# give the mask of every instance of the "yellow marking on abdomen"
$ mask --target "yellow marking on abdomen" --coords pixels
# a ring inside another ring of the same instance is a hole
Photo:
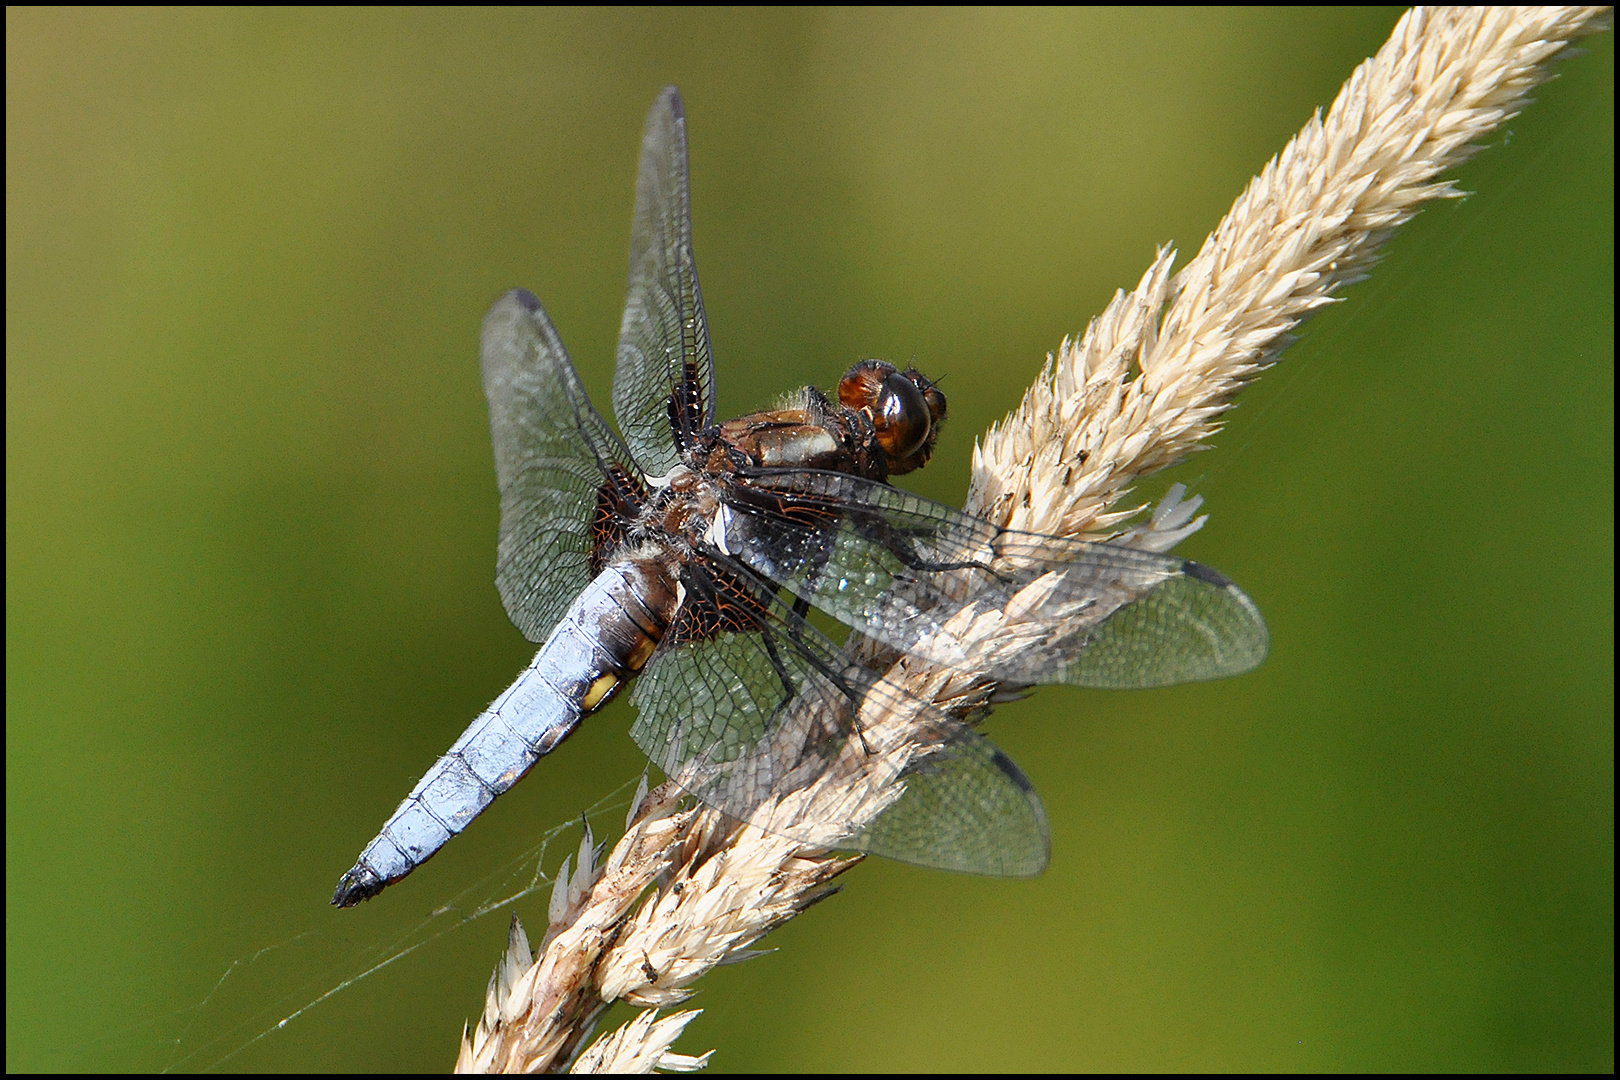
[[[640,671],[656,647],[656,643],[651,637],[644,637],[641,642],[637,644],[625,662],[625,666],[632,671]]]
[[[597,708],[610,693],[617,687],[619,679],[616,673],[608,672],[599,676],[593,681],[583,699],[581,705],[582,711],[589,712]]]

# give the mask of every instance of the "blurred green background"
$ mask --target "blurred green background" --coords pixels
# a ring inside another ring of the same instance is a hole
[[[417,777],[531,656],[491,587],[498,512],[476,349],[480,318],[503,289],[522,284],[542,297],[604,410],[621,304],[640,125],[659,87],[678,82],[689,106],[696,247],[716,349],[722,415],[740,414],[868,355],[914,362],[945,383],[953,416],[934,462],[907,486],[960,505],[973,437],[1015,404],[1046,353],[1138,278],[1160,241],[1192,253],[1247,180],[1387,36],[1397,11],[889,12],[7,11],[7,1068],[447,1069],[506,937],[506,909],[468,921],[469,905],[505,894],[485,876],[641,772],[623,698],[410,880],[352,912],[326,906],[335,881]],[[1425,212],[1380,267],[1247,394],[1215,449],[1175,471],[1208,499],[1211,523],[1182,549],[1242,582],[1270,620],[1275,653],[1259,672],[1223,683],[1132,694],[1049,689],[992,716],[989,730],[1040,786],[1053,825],[1052,869],[1034,883],[975,880],[871,861],[844,877],[845,892],[769,938],[775,954],[704,978],[681,1050],[717,1049],[714,1069],[1611,1069],[1613,1062],[1613,56],[1602,36],[1459,179],[1475,196]],[[240,1050],[295,1009],[416,940],[427,943]],[[538,936],[545,893],[514,905]],[[578,838],[573,829],[545,853],[548,873]],[[623,826],[616,808],[595,820],[607,840]]]

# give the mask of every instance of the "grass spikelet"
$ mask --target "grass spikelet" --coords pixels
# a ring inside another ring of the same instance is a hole
[[[1548,65],[1574,41],[1610,25],[1605,8],[1415,9],[1404,16],[1377,55],[1358,66],[1324,117],[1319,111],[1250,184],[1191,261],[1172,277],[1173,249],[1162,248],[1134,291],[1118,294],[1078,340],[1065,339],[1015,411],[989,431],[975,450],[967,507],[973,514],[1012,528],[1068,536],[1105,534],[1139,509],[1111,510],[1135,480],[1179,462],[1203,446],[1242,387],[1276,360],[1300,324],[1369,272],[1385,242],[1429,201],[1459,194],[1438,175],[1473,156],[1480,140],[1524,109],[1534,88],[1551,76]]]

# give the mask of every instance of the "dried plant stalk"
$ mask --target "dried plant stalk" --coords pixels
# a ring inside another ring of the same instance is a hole
[[[1484,137],[1524,108],[1531,90],[1549,77],[1548,64],[1574,40],[1608,27],[1607,8],[1415,9],[1402,18],[1384,48],[1354,71],[1324,118],[1320,113],[1257,175],[1188,266],[1171,277],[1174,250],[1162,250],[1133,293],[1119,293],[1077,342],[1066,340],[1012,415],[993,427],[975,453],[968,511],[1012,528],[1069,536],[1106,532],[1135,511],[1110,511],[1134,480],[1183,460],[1214,432],[1238,390],[1277,358],[1301,320],[1335,300],[1334,293],[1365,276],[1385,242],[1429,200],[1458,194],[1439,174],[1468,160]]]
[[[1369,271],[1383,244],[1428,201],[1457,194],[1439,175],[1472,156],[1479,140],[1519,112],[1571,42],[1609,27],[1607,8],[1412,10],[1377,55],[1358,67],[1324,118],[1320,111],[1250,185],[1189,264],[1172,276],[1173,250],[1162,248],[1133,293],[1119,293],[1077,341],[1066,339],[1014,412],[991,429],[975,449],[969,511],[1003,526],[1063,536],[1085,536],[1162,550],[1199,525],[1176,492],[1146,526],[1116,531],[1142,507],[1114,509],[1135,481],[1201,450],[1240,388],[1275,361],[1300,323]],[[667,784],[633,805],[627,833],[599,870],[587,835],[575,873],[560,873],[547,936],[536,959],[516,921],[508,954],[491,981],[488,1006],[475,1034],[464,1036],[458,1071],[555,1069],[573,1062],[580,1071],[698,1068],[705,1059],[672,1054],[667,1048],[694,1013],[640,1017],[580,1053],[601,1012],[615,999],[656,1007],[679,1003],[708,968],[748,957],[750,944],[832,891],[826,883],[858,861],[803,847],[770,831],[771,819],[865,823],[896,797],[882,784],[907,764],[909,718],[862,715],[876,767],[861,775],[838,770],[738,825],[707,809],[676,811],[680,791]],[[909,692],[957,713],[984,702],[989,686],[904,658],[884,676]],[[964,645],[1017,626],[1017,612],[992,627],[962,629]]]

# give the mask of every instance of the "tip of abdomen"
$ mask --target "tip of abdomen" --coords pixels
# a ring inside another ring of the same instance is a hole
[[[332,905],[340,908],[353,906],[378,894],[388,883],[372,870],[360,864],[348,871],[340,881],[331,901]]]

